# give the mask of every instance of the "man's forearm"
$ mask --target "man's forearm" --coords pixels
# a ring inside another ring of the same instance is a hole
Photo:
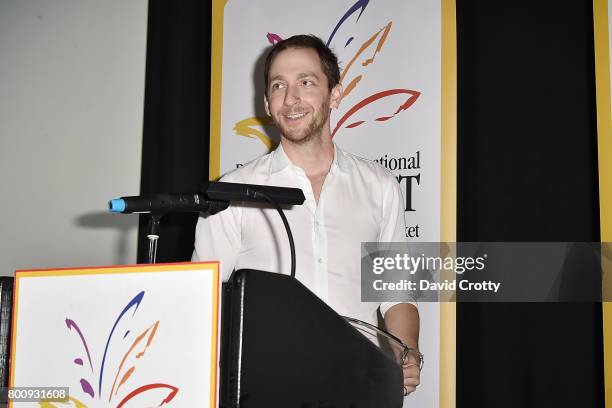
[[[418,310],[413,304],[403,303],[392,306],[385,314],[385,322],[387,330],[394,335],[399,338],[409,347],[418,349],[419,325],[419,315]],[[418,359],[408,357],[406,361],[402,361],[403,385],[404,397],[414,391],[420,383],[420,364]]]
[[[403,303],[392,306],[385,314],[385,324],[388,331],[395,336],[399,338],[407,345],[412,348],[418,349],[419,327],[419,315],[418,310],[414,305],[406,303]]]

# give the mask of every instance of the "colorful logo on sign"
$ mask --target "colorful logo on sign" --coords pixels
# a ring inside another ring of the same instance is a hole
[[[388,106],[389,98],[399,98],[400,103],[392,106],[391,110],[387,113],[373,118],[374,123],[387,121],[407,110],[415,103],[421,94],[419,91],[403,88],[394,88],[377,91],[364,98],[343,112],[333,128],[332,137],[336,136],[343,129],[351,129],[373,120],[366,117],[364,108],[378,104],[389,110]],[[360,45],[341,72],[340,82],[344,88],[344,99],[361,84],[365,77],[365,73],[354,73],[359,66],[365,69],[375,62],[376,58],[381,52],[392,30],[393,22],[389,21]],[[235,133],[241,136],[258,139],[270,150],[275,148],[274,143],[268,135],[257,128],[273,126],[272,118],[265,116],[255,116],[238,121],[234,126]],[[345,24],[352,15],[358,12],[356,22],[360,19],[370,1],[371,0],[359,0],[350,7],[339,20],[333,29],[327,41],[329,47],[341,27]],[[273,44],[283,39],[277,34],[268,33],[266,37],[268,43]],[[352,35],[345,41],[344,48],[348,47],[355,39]]]
[[[151,324],[137,335],[132,334],[130,330],[126,331],[118,343],[115,334],[120,322],[131,312],[131,318],[135,315],[146,293],[142,290],[125,306],[116,319],[111,329],[105,344],[104,351],[98,367],[94,362],[85,335],[77,323],[68,317],[64,320],[69,331],[78,336],[82,347],[79,356],[72,361],[76,365],[82,367],[84,374],[79,383],[82,396],[81,400],[77,399],[71,391],[68,405],[77,408],[89,408],[82,400],[104,399],[108,401],[109,406],[120,408],[132,406],[142,406],[143,402],[137,398],[146,396],[148,402],[152,398],[157,399],[156,407],[171,403],[180,389],[170,384],[160,383],[145,384],[135,388],[128,392],[122,392],[137,368],[137,363],[143,359],[146,352],[152,345],[160,324],[159,320]],[[113,347],[127,349],[121,358],[116,372],[112,373],[105,369],[109,360],[116,355],[113,351]],[[41,401],[40,406],[44,408],[55,408],[59,406],[52,402]],[[161,400],[156,397],[149,398],[151,393],[157,395],[161,392]],[[103,385],[110,386],[108,393],[103,393]],[[119,395],[124,396],[116,403]],[[62,407],[67,405],[62,403]]]

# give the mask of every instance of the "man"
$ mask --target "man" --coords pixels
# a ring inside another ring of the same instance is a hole
[[[340,314],[350,316],[376,325],[378,304],[360,302],[360,242],[404,241],[403,199],[397,182],[393,176],[377,164],[343,152],[332,141],[330,126],[330,111],[338,106],[343,95],[337,58],[321,40],[314,36],[298,35],[277,43],[268,54],[264,70],[265,92],[264,102],[266,111],[280,130],[281,144],[276,150],[225,176],[222,181],[302,188],[306,198],[304,205],[293,207],[285,212],[293,232],[296,248],[296,277]],[[228,210],[206,218],[201,217],[196,228],[196,240],[193,260],[220,259],[224,281],[234,269],[248,268],[288,274],[290,268],[290,253],[284,228],[275,210],[244,205],[232,207]],[[412,348],[418,348],[419,317],[415,305],[406,303],[384,303],[379,306],[388,330]],[[414,391],[419,383],[419,369],[413,360],[403,366],[405,394]]]

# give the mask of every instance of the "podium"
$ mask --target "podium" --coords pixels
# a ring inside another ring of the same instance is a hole
[[[223,287],[220,374],[220,407],[227,408],[289,407],[336,408],[400,408],[403,402],[403,379],[400,366],[375,344],[357,331],[344,319],[298,281],[286,275],[253,270],[238,270]]]
[[[219,293],[217,275],[212,272],[216,263],[124,267],[121,273],[114,268],[102,274],[100,269],[41,271],[20,271],[18,304],[24,302],[16,315],[15,338],[23,340],[13,350],[12,385],[31,386],[39,375],[46,376],[45,385],[57,381],[72,387],[69,395],[85,403],[112,395],[123,402],[133,397],[146,398],[147,404],[134,402],[135,406],[147,406],[163,397],[169,406],[215,406],[215,389],[219,383],[219,407],[232,407],[401,408],[403,400],[402,373],[392,354],[388,355],[374,342],[362,334],[298,281],[290,276],[253,270],[238,270],[223,288],[219,382],[215,384],[216,374],[210,377],[211,382],[202,381],[202,368],[216,372],[216,348],[212,353],[201,345],[210,340],[213,345],[218,336],[210,314],[218,316],[218,308],[208,309],[202,297],[207,293],[212,297]],[[152,328],[160,337],[149,336],[152,346],[140,366],[137,356],[132,368],[119,366],[115,378],[111,369],[102,372],[100,361],[122,362],[135,347],[129,343],[140,341]],[[101,319],[81,310],[92,305],[93,301],[110,307],[93,307],[103,318],[108,315],[120,323],[122,330],[109,329],[109,336],[79,338],[78,325],[86,336]],[[43,370],[38,369],[39,357],[53,349],[47,342],[26,340],[42,338],[42,331],[56,344],[80,344],[78,340],[87,340],[88,347],[76,347],[53,354],[52,363]],[[12,279],[7,277],[2,298],[2,333],[8,334]],[[133,372],[135,367],[139,378],[132,376],[120,394],[112,394],[113,380],[123,372]],[[191,324],[213,326],[207,335],[185,336],[181,328]],[[192,282],[168,293],[169,297],[156,297],[181,274]],[[77,386],[79,377],[94,385],[97,379],[103,378],[93,396]],[[163,386],[176,392],[161,396],[138,394],[153,386]],[[168,305],[181,305],[183,312],[166,314],[164,303],[153,299],[170,299]],[[54,295],[51,302],[32,301],[49,287]],[[0,362],[6,368],[9,356],[8,348],[0,348]],[[32,318],[53,321],[53,325],[27,324]],[[113,293],[117,295],[91,297],[89,288],[95,288],[98,293]],[[110,341],[108,359],[98,359]],[[6,386],[6,373],[0,366],[1,379]],[[118,282],[126,291],[116,294]],[[0,338],[3,347],[8,338]],[[180,360],[184,362],[178,366],[172,363]],[[143,368],[149,360],[153,365]],[[92,367],[87,366],[91,357]]]

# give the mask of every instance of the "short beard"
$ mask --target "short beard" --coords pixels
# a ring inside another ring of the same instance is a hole
[[[301,134],[295,137],[288,131],[286,131],[280,123],[276,123],[277,126],[282,136],[289,141],[297,145],[302,145],[306,144],[312,140],[318,135],[320,135],[322,130],[330,116],[330,105],[328,100],[321,107],[319,121],[315,116],[306,130]]]

